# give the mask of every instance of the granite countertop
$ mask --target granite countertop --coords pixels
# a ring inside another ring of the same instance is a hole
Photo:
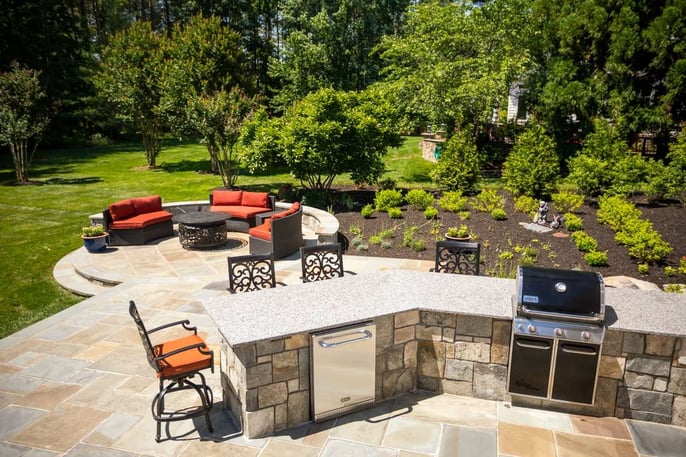
[[[211,298],[204,301],[204,305],[226,341],[232,346],[283,337],[299,333],[322,330],[413,309],[446,312],[503,319],[512,319],[512,297],[516,292],[515,281],[510,279],[396,270],[350,275],[336,279],[239,294]],[[686,337],[686,296],[661,292],[606,288],[606,322],[610,329]]]

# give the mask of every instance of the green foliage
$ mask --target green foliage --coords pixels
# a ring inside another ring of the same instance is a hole
[[[507,219],[507,215],[506,211],[502,208],[495,208],[490,213],[492,218],[497,221],[502,221]]]
[[[470,135],[468,129],[458,131],[448,140],[435,167],[432,172],[432,177],[441,188],[454,191],[458,190],[468,192],[475,190],[480,177],[480,165],[478,152],[473,139]]]
[[[418,252],[426,250],[426,245],[425,241],[420,239],[421,240],[413,240],[410,245],[410,247],[413,251]]]
[[[360,237],[356,237],[351,240],[351,244],[356,247],[357,247],[363,244],[363,239]]]
[[[669,277],[673,277],[676,276],[677,272],[677,269],[671,266],[667,266],[664,268],[664,272],[665,276]]]
[[[539,200],[536,199],[527,195],[521,195],[515,198],[514,204],[515,210],[522,213],[526,214],[532,218],[536,215],[539,205]]]
[[[463,224],[462,224],[458,227],[449,227],[446,232],[448,236],[458,238],[466,238],[470,236],[471,236],[467,225]]]
[[[368,251],[369,248],[367,244],[357,244],[356,246],[356,250],[361,251]]]
[[[381,247],[384,249],[391,249],[393,246],[391,242],[387,241],[384,241],[381,243]]]
[[[607,265],[608,261],[607,251],[589,251],[584,256],[584,260],[587,265],[595,267],[602,267]]]
[[[369,242],[374,245],[379,245],[381,244],[383,240],[381,236],[379,235],[373,235],[369,237]]]
[[[504,209],[505,203],[505,197],[501,195],[493,187],[484,189],[472,199],[471,204],[472,208],[477,211],[486,212],[490,213],[495,209]]]
[[[440,207],[449,212],[457,213],[464,210],[467,206],[467,202],[468,198],[462,195],[462,191],[445,191],[439,200]]]
[[[579,216],[575,214],[571,213],[566,213],[564,216],[565,220],[564,223],[568,231],[573,232],[580,231],[578,230],[583,230],[583,219]]]
[[[392,219],[400,219],[403,217],[401,208],[395,207],[391,208],[388,208],[387,212],[389,217]]]
[[[395,237],[395,230],[393,229],[384,229],[380,231],[379,234],[383,239],[390,239]]]
[[[349,225],[348,232],[351,234],[355,236],[361,236],[362,234],[362,230],[359,226],[355,225],[351,225],[350,227]]]
[[[264,169],[270,164],[276,163],[274,154],[306,188],[328,190],[338,175],[349,173],[352,180],[359,185],[374,183],[383,175],[385,167],[382,159],[388,147],[400,145],[400,137],[396,132],[393,116],[394,109],[368,93],[340,92],[329,88],[308,95],[288,109],[282,118],[274,118],[264,124],[248,126],[249,135],[245,135],[244,146],[249,149],[251,167],[255,170]]]
[[[599,199],[599,206],[597,217],[599,222],[609,225],[612,230],[616,232],[615,239],[618,243],[626,246],[630,256],[643,263],[659,261],[668,255],[672,250],[670,246],[653,227],[650,221],[641,219],[641,212],[631,203],[618,196],[604,196]]]
[[[569,192],[560,192],[552,195],[552,201],[557,212],[561,214],[572,213],[578,210],[583,204],[583,196],[581,195]]]
[[[600,194],[611,182],[611,162],[598,158],[587,155],[581,154],[570,159],[569,164],[570,171],[569,178],[579,189],[584,195],[593,196]]]
[[[669,151],[666,157],[667,161],[667,188],[666,197],[678,199],[683,205],[686,201],[686,129],[683,129],[677,138],[676,142],[670,145]]]
[[[642,184],[646,181],[648,173],[648,166],[646,161],[638,154],[628,153],[615,163],[612,169],[612,182],[608,189],[608,193],[614,195],[627,196],[639,193],[642,189]]]
[[[361,216],[366,219],[367,219],[371,218],[374,213],[374,208],[372,204],[367,204],[362,208],[361,212]]]
[[[403,232],[403,237],[402,246],[407,247],[411,247],[411,246],[414,241],[414,237],[419,228],[418,226],[410,226],[405,228]]]
[[[387,211],[391,208],[396,208],[401,206],[403,202],[403,198],[402,194],[399,190],[393,189],[385,189],[376,192],[374,201],[376,210],[379,211]]]
[[[168,64],[163,37],[151,30],[150,24],[144,21],[136,21],[125,31],[117,34],[111,38],[101,57],[101,66],[95,78],[95,83],[101,95],[114,107],[121,118],[136,124],[141,133],[148,166],[154,169],[160,149],[160,135],[165,122],[161,103],[164,91],[164,71]]]
[[[542,199],[546,199],[555,191],[560,171],[559,163],[555,148],[555,143],[546,133],[545,129],[540,125],[534,124],[518,137],[514,146],[504,164],[503,171],[503,178],[508,189],[517,194],[523,194]]]
[[[637,269],[639,274],[644,275],[648,275],[650,270],[650,266],[649,265],[645,263],[640,263],[642,264],[638,264]]]
[[[430,220],[432,219],[436,219],[438,216],[439,212],[437,208],[433,207],[429,207],[424,210],[424,214],[425,218]]]
[[[422,189],[411,189],[405,196],[405,201],[419,211],[423,211],[430,207],[434,202],[434,196],[430,193]]]
[[[101,224],[98,224],[94,225],[86,226],[82,227],[82,235],[85,237],[94,237],[103,235],[105,232],[104,226]]]
[[[380,180],[379,181],[378,183],[381,188],[381,189],[385,190],[396,189],[397,187],[397,183],[394,179],[390,178],[385,178]]]
[[[40,72],[21,67],[17,62],[12,62],[10,72],[0,72],[0,145],[9,146],[15,170],[16,178],[18,182],[24,183],[29,181],[28,173],[34,153],[43,132],[47,127],[49,120],[41,101],[46,95],[40,84]]]
[[[589,252],[597,250],[597,241],[592,237],[585,232],[580,230],[572,233],[571,238],[575,242],[577,249],[583,252]]]
[[[672,293],[682,294],[686,292],[686,287],[682,284],[667,284],[665,287],[665,292]]]

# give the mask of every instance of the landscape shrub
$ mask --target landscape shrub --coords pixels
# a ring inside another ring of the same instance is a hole
[[[424,240],[418,239],[420,240],[413,240],[410,245],[411,249],[416,252],[418,252],[426,250],[426,244]]]
[[[645,181],[641,188],[643,194],[647,197],[649,201],[654,202],[660,201],[664,199],[675,192],[672,187],[673,181],[670,168],[661,161],[650,159],[646,162],[647,168]]]
[[[560,214],[573,213],[579,209],[583,204],[584,200],[582,195],[577,194],[569,192],[560,192],[552,195],[552,201],[554,205],[556,211]]]
[[[433,180],[442,188],[448,190],[461,190],[465,192],[469,192],[475,190],[480,177],[480,163],[478,151],[470,132],[473,129],[467,128],[463,128],[454,134],[445,144],[440,157],[431,173]]]
[[[664,258],[672,251],[671,247],[653,227],[650,221],[641,219],[641,212],[633,204],[618,196],[608,196],[599,198],[599,208],[597,212],[598,221],[608,225],[615,233],[615,241],[627,247],[629,256],[636,259],[640,262],[655,262]]]
[[[394,238],[395,236],[395,230],[393,229],[384,229],[379,232],[379,235],[384,239]]]
[[[406,227],[403,233],[403,237],[402,246],[406,247],[410,247],[412,243],[414,240],[414,236],[419,228],[418,226],[409,226],[411,227]]]
[[[380,235],[373,235],[369,237],[369,242],[374,245],[379,245],[381,244],[383,240]]]
[[[614,162],[611,172],[611,184],[607,190],[610,195],[628,196],[640,193],[648,176],[648,167],[647,163],[640,154],[630,153],[625,153],[618,161]]]
[[[424,215],[426,219],[436,219],[438,215],[439,212],[437,208],[433,207],[429,207],[424,210]]]
[[[522,194],[541,199],[546,199],[555,191],[560,171],[559,162],[554,141],[540,124],[534,124],[518,137],[512,150],[508,156],[503,166],[503,177],[506,187],[516,194]]]
[[[501,208],[496,208],[491,211],[491,216],[494,220],[499,221],[506,220],[507,218],[507,214],[505,210]]]
[[[539,200],[536,199],[527,195],[520,195],[515,199],[514,206],[516,211],[526,214],[531,218],[535,217],[538,210],[539,204]]]
[[[391,178],[385,178],[378,181],[379,186],[384,190],[389,190],[396,189],[397,185],[397,181]]]
[[[594,251],[587,252],[584,256],[584,260],[588,266],[599,267],[606,266],[608,261],[608,257],[606,251]]]
[[[367,219],[371,218],[374,212],[374,208],[372,204],[367,204],[362,208],[361,212],[361,216],[365,219]]]
[[[575,214],[571,213],[566,213],[564,216],[565,220],[564,223],[567,230],[571,232],[575,232],[583,229],[583,219],[579,216]]]
[[[482,190],[479,194],[472,199],[472,208],[477,211],[486,212],[490,213],[495,209],[504,209],[505,205],[505,197],[501,196],[495,189],[487,188]]]
[[[581,154],[569,159],[568,166],[570,171],[568,177],[585,196],[595,196],[599,194],[611,184],[611,176],[610,172],[611,166],[610,162],[591,156]]]
[[[464,210],[467,206],[467,197],[462,195],[462,191],[445,191],[439,200],[440,207],[449,212],[457,213]]]
[[[434,204],[434,196],[430,193],[422,189],[411,189],[405,196],[405,201],[419,211],[423,211]]]
[[[403,218],[402,211],[399,207],[392,207],[394,208],[390,208],[387,210],[388,216],[392,219],[399,219]]]
[[[686,201],[686,129],[682,129],[681,133],[678,135],[676,143],[671,144],[666,157],[668,170],[667,174],[668,186],[666,197],[678,199],[683,205]]]
[[[356,246],[356,249],[359,251],[368,251],[369,248],[367,244],[360,244]]]
[[[375,203],[375,207],[377,211],[387,211],[391,208],[397,208],[401,206],[403,202],[403,198],[401,192],[396,189],[385,189],[376,192],[374,201]]]
[[[650,270],[650,266],[649,265],[645,263],[640,263],[642,264],[638,264],[637,269],[638,273],[642,275],[648,275]]]
[[[677,269],[671,266],[667,266],[664,268],[664,272],[665,276],[669,277],[673,277],[676,276],[677,272]]]
[[[384,241],[381,243],[381,247],[384,249],[388,249],[392,248],[392,243],[388,241]]]
[[[592,237],[583,231],[574,231],[571,236],[576,245],[578,250],[584,252],[589,252],[597,250],[597,241]]]

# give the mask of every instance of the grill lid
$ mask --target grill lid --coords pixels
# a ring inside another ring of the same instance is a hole
[[[550,314],[556,315],[551,317],[566,317],[573,319],[577,317],[584,320],[599,321],[604,320],[604,283],[602,277],[599,273],[573,270],[567,270],[520,266],[518,270],[517,283],[517,314],[543,316]]]

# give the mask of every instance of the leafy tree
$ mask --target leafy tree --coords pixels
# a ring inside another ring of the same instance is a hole
[[[407,12],[406,20],[401,34],[385,36],[379,48],[386,67],[382,70],[385,77],[384,84],[388,86],[398,105],[404,107],[406,124],[416,126],[418,121],[436,125],[445,123],[450,133],[455,126],[472,125],[477,130],[491,117],[493,110],[506,99],[512,81],[524,75],[529,56],[521,38],[528,36],[529,2],[517,0],[498,0],[483,2],[461,0],[452,2],[429,1],[418,4]]]
[[[374,183],[384,172],[382,158],[388,147],[400,145],[400,137],[393,127],[393,106],[384,103],[372,93],[360,93],[342,92],[331,89],[323,89],[307,96],[287,110],[282,118],[276,118],[266,122],[264,112],[245,129],[244,142],[251,151],[249,160],[252,169],[265,167],[269,164],[284,163],[307,189],[328,190],[336,176],[347,172],[356,183]]]
[[[162,37],[150,30],[150,24],[142,22],[135,22],[125,31],[114,36],[109,44],[103,51],[100,70],[96,78],[96,85],[107,100],[114,104],[119,115],[122,119],[134,122],[141,131],[147,163],[150,168],[156,168],[156,160],[161,148],[160,143],[160,135],[164,124],[162,110],[160,105],[163,92],[163,68],[166,64]]]
[[[237,172],[237,146],[242,125],[252,112],[255,106],[254,100],[249,98],[238,88],[234,88],[230,92],[222,91],[217,92],[212,95],[202,95],[190,100],[187,107],[187,118],[189,123],[201,136],[201,141],[206,144],[213,162],[217,164],[225,187],[233,187],[238,177]]]
[[[432,170],[432,177],[438,184],[442,188],[448,190],[459,190],[463,192],[470,192],[475,190],[480,176],[480,167],[478,151],[469,129],[462,129],[452,136],[448,141],[443,150],[435,168]]]
[[[539,124],[533,124],[523,133],[519,136],[511,152],[505,162],[503,170],[503,177],[508,188],[518,194],[522,194],[541,199],[550,197],[556,188],[558,178],[560,173],[559,162],[555,149],[555,144],[552,138],[547,135],[545,129]]]
[[[28,173],[33,155],[41,137],[49,121],[46,111],[41,102],[46,95],[39,82],[39,72],[22,67],[14,61],[11,71],[0,73],[0,144],[9,145],[15,169],[16,177],[18,182],[24,183],[29,181]]]

